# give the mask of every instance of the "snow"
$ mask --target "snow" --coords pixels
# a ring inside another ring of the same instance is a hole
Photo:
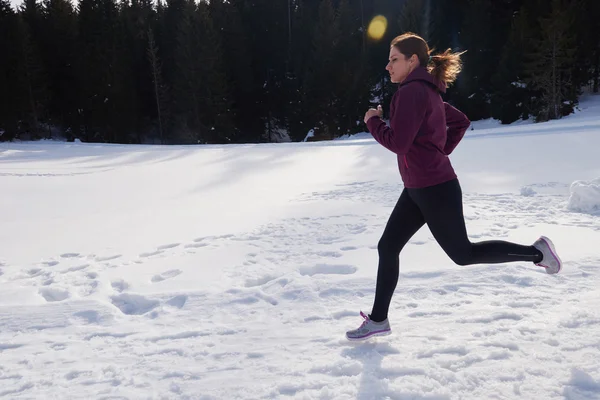
[[[401,275],[389,314],[393,335],[360,343],[345,341],[344,332],[360,325],[359,310],[370,311],[375,287],[378,240],[402,188],[394,155],[365,135],[335,141],[269,144],[170,146],[76,144],[47,141],[0,144],[0,358],[0,398],[20,398],[239,399],[594,399],[600,398],[600,214],[571,210],[573,194],[589,193],[600,177],[600,97],[590,96],[576,115],[544,124],[499,126],[469,131],[451,157],[463,187],[467,228],[472,240],[504,239],[529,244],[542,234],[552,238],[565,264],[562,272],[553,276],[528,263],[457,267],[441,250],[426,227],[418,232],[401,254]]]
[[[314,137],[314,133],[315,133],[314,129],[310,129],[307,134],[303,141],[303,142],[307,142],[309,138],[310,138]]]
[[[569,210],[583,212],[583,213],[600,214],[600,178],[590,181],[577,181],[573,182],[570,188],[570,196],[568,206]]]

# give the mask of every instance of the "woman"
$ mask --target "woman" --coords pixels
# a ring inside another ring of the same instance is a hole
[[[448,157],[462,138],[471,123],[462,112],[442,101],[441,93],[445,93],[447,84],[453,83],[461,69],[460,55],[449,50],[439,55],[430,56],[430,49],[424,39],[412,33],[406,33],[392,40],[387,67],[391,81],[400,84],[391,101],[389,128],[382,120],[382,107],[367,110],[364,120],[376,141],[397,155],[399,168],[404,185],[403,191],[391,214],[378,245],[379,259],[375,297],[371,315],[360,313],[364,320],[360,328],[345,333],[349,340],[359,340],[391,333],[388,317],[388,311],[399,275],[399,254],[411,237],[426,223],[438,243],[456,264],[467,265],[484,263],[531,262],[546,269],[548,274],[557,274],[561,269],[562,263],[549,239],[542,236],[531,247],[498,240],[471,243],[467,235],[463,213],[461,187]]]

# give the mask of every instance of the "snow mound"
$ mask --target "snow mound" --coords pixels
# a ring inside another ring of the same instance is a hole
[[[600,177],[591,181],[576,181],[571,184],[570,191],[570,196],[567,207],[571,211],[595,214],[600,214]]]
[[[534,196],[538,193],[535,190],[528,186],[523,186],[525,187],[522,187],[520,192],[521,194],[521,196],[528,197]]]

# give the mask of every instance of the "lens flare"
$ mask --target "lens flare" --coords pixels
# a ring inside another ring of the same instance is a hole
[[[369,24],[367,33],[370,38],[376,40],[380,40],[384,35],[386,31],[388,22],[386,18],[382,15],[378,15],[373,18]]]

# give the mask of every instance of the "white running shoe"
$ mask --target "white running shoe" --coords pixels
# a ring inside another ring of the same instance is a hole
[[[361,311],[360,314],[364,319],[363,323],[361,325],[358,329],[346,332],[346,336],[348,340],[356,341],[360,340],[364,340],[374,336],[385,336],[391,334],[391,330],[390,325],[388,319],[381,322],[374,322],[366,315]]]
[[[538,266],[545,267],[547,274],[555,274],[561,271],[562,265],[562,261],[558,256],[556,251],[554,245],[550,239],[544,236],[542,236],[532,245],[537,249],[543,254],[543,258],[541,262],[535,264]]]

